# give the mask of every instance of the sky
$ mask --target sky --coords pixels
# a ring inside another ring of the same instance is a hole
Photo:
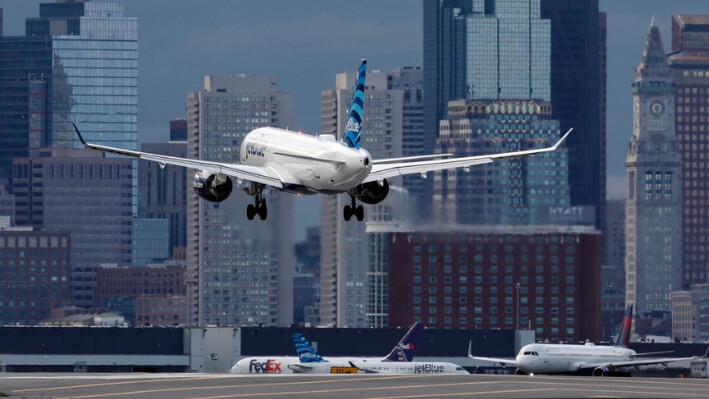
[[[224,0],[115,0],[125,5],[125,15],[139,17],[139,137],[142,142],[167,141],[170,119],[185,116],[186,92],[202,90],[204,75],[257,74],[276,76],[281,91],[292,92],[294,96],[294,129],[316,134],[320,127],[320,91],[334,88],[335,73],[356,70],[360,59],[367,57],[370,69],[388,71],[399,66],[422,66],[422,0],[363,0],[358,2],[337,0],[261,0],[257,2]],[[693,0],[600,0],[600,10],[608,13],[608,103],[607,116],[608,148],[608,195],[619,199],[625,195],[625,175],[624,164],[632,128],[632,99],[630,87],[652,17],[656,17],[667,53],[671,42],[670,22],[672,13],[709,13],[709,2]],[[24,18],[38,16],[39,0],[1,0],[0,7],[4,8],[4,35],[24,35]],[[312,200],[295,201],[297,207],[311,208]],[[305,223],[318,224],[314,218]]]

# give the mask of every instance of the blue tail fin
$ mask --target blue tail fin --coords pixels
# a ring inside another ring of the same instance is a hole
[[[292,336],[295,345],[296,351],[302,363],[326,362],[315,350],[305,338],[299,333],[293,333]]]
[[[358,149],[360,148],[361,135],[362,113],[364,104],[364,93],[366,74],[367,60],[363,59],[360,66],[347,121],[346,124],[345,133],[342,138],[341,143],[346,147]]]
[[[629,347],[630,336],[632,321],[633,305],[628,305],[620,327],[620,330],[616,341],[614,346],[619,347]]]
[[[387,362],[391,361],[404,362],[409,362],[413,360],[413,353],[417,344],[423,328],[423,324],[417,321],[387,356],[381,360]]]

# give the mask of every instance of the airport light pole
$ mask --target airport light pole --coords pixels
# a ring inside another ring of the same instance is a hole
[[[519,330],[519,322],[520,318],[519,313],[520,293],[520,289],[521,285],[518,281],[516,284],[516,292],[517,296],[516,301],[516,315],[515,313],[516,319],[516,330]]]

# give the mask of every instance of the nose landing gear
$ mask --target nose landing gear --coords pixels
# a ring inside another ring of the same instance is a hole
[[[363,221],[364,217],[364,210],[362,205],[357,206],[356,202],[356,198],[353,194],[349,193],[351,200],[351,205],[346,205],[343,210],[344,221],[349,221],[353,215],[359,221]]]

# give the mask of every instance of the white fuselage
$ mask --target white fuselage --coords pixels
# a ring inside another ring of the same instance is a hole
[[[372,167],[371,155],[364,149],[353,149],[344,146],[331,135],[314,136],[271,127],[254,129],[242,141],[240,152],[241,163],[245,165],[270,168],[284,183],[283,191],[305,194],[314,194],[319,193],[330,194],[344,192],[360,184],[368,175]]]
[[[287,367],[289,364],[301,362],[297,356],[292,357],[274,356],[265,356],[263,357],[250,357],[241,359],[231,368],[230,372],[234,374],[288,374],[294,372]]]
[[[452,363],[444,362],[353,362],[353,365],[357,367],[360,373],[364,372],[384,374],[454,374],[456,373],[469,374],[463,367]]]
[[[632,360],[637,353],[630,349],[611,346],[577,345],[551,344],[531,344],[522,348],[516,358],[516,367],[526,373],[562,373],[575,372],[586,365],[602,363],[608,363]]]
[[[289,366],[295,364],[307,364],[313,367],[313,373],[330,373],[332,367],[351,367],[350,362],[380,362],[382,358],[326,357],[327,362],[313,363],[301,363],[300,359],[297,355],[292,357],[286,356],[259,356],[257,357],[249,357],[241,359],[231,368],[230,372],[234,374],[288,374],[306,372]]]

